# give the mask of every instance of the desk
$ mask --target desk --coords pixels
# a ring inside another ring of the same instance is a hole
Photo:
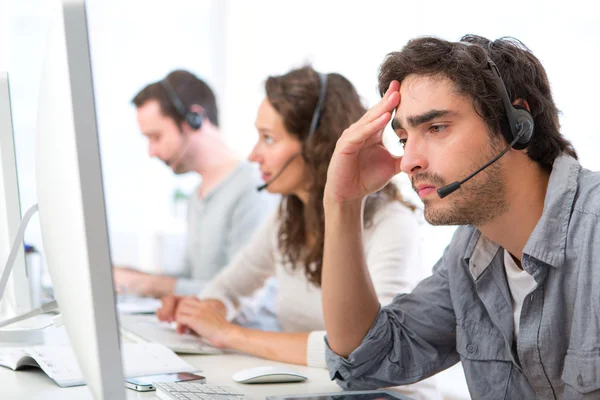
[[[207,378],[207,383],[233,387],[254,399],[263,399],[269,395],[341,391],[340,387],[330,380],[327,370],[293,365],[293,367],[308,376],[308,380],[298,383],[270,384],[262,384],[246,385],[237,383],[231,379],[232,374],[240,370],[260,366],[283,364],[240,354],[225,354],[221,355],[185,355],[181,356],[186,362],[202,371],[199,373]],[[14,371],[8,368],[0,367],[0,399],[5,400],[21,399],[34,400],[92,400],[93,398],[87,386],[80,386],[68,388],[61,388],[40,369],[34,368],[18,371]],[[46,329],[46,343],[63,344],[69,342],[64,328],[57,329],[53,327]],[[125,388],[127,395],[127,399],[159,399],[154,392],[138,392]]]
[[[340,387],[329,379],[328,371],[324,369],[306,367],[294,365],[293,367],[308,376],[308,380],[298,383],[245,385],[234,382],[231,378],[232,374],[243,369],[268,365],[282,365],[280,363],[240,354],[224,354],[222,355],[187,355],[180,356],[187,362],[203,372],[199,373],[207,378],[207,383],[228,386],[238,389],[248,396],[254,399],[263,399],[269,395],[296,394],[341,391]],[[35,368],[19,371],[14,371],[8,368],[0,367],[0,400],[22,399],[33,400],[93,400],[87,386],[82,386],[67,388],[61,388],[40,369]],[[461,365],[457,365],[441,373],[436,376],[444,399],[453,400],[469,399],[469,395]],[[46,344],[64,344],[69,342],[64,328],[46,328]],[[138,392],[125,388],[128,400],[151,399],[159,399],[154,392]]]
[[[340,391],[340,389],[334,382],[330,381],[326,370],[299,366],[293,367],[308,376],[309,380],[298,383],[272,384],[258,384],[250,385],[238,384],[231,379],[232,374],[242,369],[265,365],[278,365],[279,363],[256,358],[249,356],[232,354],[206,356],[202,355],[186,356],[182,357],[185,361],[201,370],[201,374],[207,378],[207,383],[233,387],[254,399],[263,399],[269,395],[299,393],[306,393]],[[43,372],[38,369],[29,369],[22,371],[13,371],[7,368],[0,368],[0,400],[14,399],[41,400],[85,400],[93,398],[87,386],[81,386],[69,388],[61,388]],[[137,392],[126,388],[127,399],[157,399],[155,392]]]

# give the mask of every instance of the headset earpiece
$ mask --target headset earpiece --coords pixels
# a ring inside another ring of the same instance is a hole
[[[166,78],[162,80],[161,79],[160,83],[164,89],[166,94],[176,111],[194,131],[200,129],[203,121],[203,117],[200,113],[193,111],[186,107],[170,84],[168,82]]]
[[[189,111],[185,116],[185,120],[190,127],[194,130],[197,130],[201,128],[203,120],[203,116],[199,113],[194,111]]]

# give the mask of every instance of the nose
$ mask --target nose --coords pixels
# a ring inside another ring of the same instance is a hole
[[[148,153],[149,157],[153,158],[159,156],[159,147],[152,143],[149,143],[148,149]]]
[[[401,163],[401,171],[409,175],[412,175],[427,169],[428,165],[427,159],[425,153],[424,143],[418,140],[412,139],[407,141],[404,150],[404,154]]]
[[[259,148],[259,143],[256,143],[248,157],[248,160],[252,162],[256,162],[260,164],[262,163],[262,158],[263,160],[262,154]]]

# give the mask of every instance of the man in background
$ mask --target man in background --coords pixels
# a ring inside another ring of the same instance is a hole
[[[194,172],[201,176],[202,182],[189,200],[188,217],[188,230],[185,275],[178,277],[148,274],[131,268],[116,267],[114,273],[116,287],[119,292],[159,298],[170,294],[183,295],[195,295],[201,292],[205,284],[230,262],[235,253],[246,243],[276,203],[268,193],[256,191],[261,182],[257,172],[248,162],[242,160],[225,144],[219,126],[218,113],[215,95],[209,86],[190,72],[177,69],[166,76],[163,80],[150,84],[140,91],[132,100],[137,109],[137,118],[142,133],[149,140],[149,156],[158,158],[171,168],[175,174]]]

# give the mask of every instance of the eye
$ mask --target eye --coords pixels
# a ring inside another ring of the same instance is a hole
[[[264,140],[266,144],[271,144],[275,141],[274,140],[271,136],[267,135],[264,135]]]
[[[435,125],[431,126],[429,130],[430,130],[431,133],[438,133],[446,129],[447,127],[447,125],[439,124],[441,125]]]
[[[400,145],[404,148],[406,146],[407,140],[406,138],[403,138],[399,139],[399,141]]]

